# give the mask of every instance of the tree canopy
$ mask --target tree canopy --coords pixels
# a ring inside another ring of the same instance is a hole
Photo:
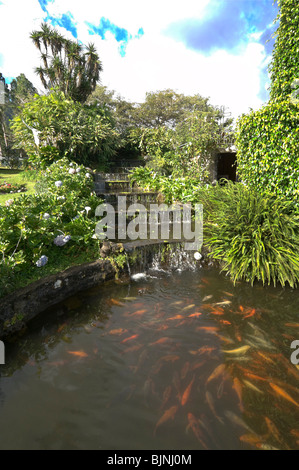
[[[72,98],[74,101],[85,102],[88,97],[95,88],[100,76],[102,69],[102,65],[96,50],[94,44],[90,43],[85,47],[77,42],[65,38],[54,29],[45,23],[42,23],[40,31],[33,31],[30,36],[36,46],[41,53],[41,58],[43,66],[38,67],[34,70],[39,76],[45,89],[57,88],[65,94],[65,96]]]

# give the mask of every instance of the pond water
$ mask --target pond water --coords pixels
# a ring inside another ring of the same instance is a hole
[[[299,290],[254,286],[241,283],[234,286],[229,279],[214,269],[204,269],[197,272],[182,272],[170,273],[155,271],[120,281],[114,281],[82,293],[49,310],[30,324],[26,333],[14,343],[6,344],[6,365],[0,368],[0,449],[74,449],[145,450],[238,449],[299,449],[299,419],[298,366],[291,363],[291,343],[299,338]]]

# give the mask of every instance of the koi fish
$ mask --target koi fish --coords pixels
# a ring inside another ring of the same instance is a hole
[[[225,364],[221,364],[217,366],[212,373],[208,378],[206,382],[207,385],[208,383],[224,373],[226,367]]]
[[[251,445],[256,446],[259,444],[260,444],[261,438],[258,436],[254,434],[248,434],[250,433],[242,435],[240,438],[239,438],[241,442],[247,443]]]
[[[227,320],[220,319],[219,322],[223,324],[224,325],[232,325],[230,324],[232,323]]]
[[[299,323],[285,323],[285,326],[295,328],[299,328]]]
[[[279,432],[277,428],[273,422],[267,417],[265,417],[266,424],[269,431],[271,435],[273,435],[277,442],[281,443],[281,440]]]
[[[143,346],[141,345],[136,345],[132,346],[128,348],[126,348],[123,352],[123,353],[134,352],[138,350]]]
[[[176,315],[173,317],[171,317],[166,320],[174,320],[186,318],[182,315]]]
[[[110,301],[111,304],[118,306],[124,306],[125,304],[115,299],[111,298]]]
[[[216,315],[224,315],[224,310],[219,308],[220,309],[215,309],[210,312],[211,314]]]
[[[214,295],[209,295],[205,296],[202,300],[202,302],[204,302],[211,299],[213,296]]]
[[[182,309],[182,313],[183,312],[187,310],[191,309],[195,307],[195,304],[191,304],[187,306]]]
[[[138,337],[140,335],[136,334],[134,335],[133,335],[121,341],[121,343],[125,343],[126,342],[134,339]]]
[[[124,297],[123,300],[130,301],[136,300],[138,298],[136,297]]]
[[[226,291],[222,291],[222,293],[228,296],[232,297],[235,295],[231,293]]]
[[[254,309],[252,309],[250,313],[242,318],[245,318],[243,319],[248,318],[252,316],[256,313],[256,310]]]
[[[180,375],[182,380],[185,379],[186,376],[190,368],[190,363],[188,362],[186,362],[182,368],[181,370],[181,374]]]
[[[191,381],[185,390],[182,396],[181,403],[182,406],[184,406],[187,402],[189,398],[191,392],[192,386],[194,382],[195,378],[195,376],[194,375]]]
[[[237,377],[236,376],[233,380],[233,384],[232,387],[235,391],[239,399],[239,407],[242,412],[244,409],[242,399],[242,387],[241,383]]]
[[[223,301],[213,304],[216,305],[229,305],[233,302],[232,301],[226,300],[224,301]]]
[[[217,420],[224,424],[223,420],[217,414],[216,409],[215,411],[214,401],[210,392],[208,390],[206,393],[206,400],[213,414]]]
[[[160,344],[164,344],[164,343],[169,341],[171,339],[167,337],[163,337],[161,338],[156,341],[152,343],[149,344],[153,345]]]
[[[128,331],[128,330],[121,328],[117,329],[114,329],[109,331],[109,334],[112,335],[119,335],[123,334]]]
[[[129,314],[130,318],[132,316],[139,316],[144,314],[147,310],[145,309],[140,309],[142,310],[137,310],[137,311],[131,314]]]
[[[78,357],[88,357],[88,354],[83,351],[67,351],[68,353]]]
[[[166,422],[170,419],[174,419],[174,417],[178,409],[178,406],[176,405],[174,406],[173,406],[167,410],[165,412],[162,416],[158,421],[155,427],[154,432],[154,437],[156,434],[157,428]]]
[[[299,404],[286,392],[278,386],[275,384],[271,382],[269,382],[269,384],[274,391],[279,395],[287,400],[296,406],[299,407]]]
[[[241,347],[233,350],[222,350],[223,353],[230,354],[237,354],[241,355],[246,353],[250,348],[250,346],[249,345],[245,345]]]
[[[163,395],[161,407],[163,409],[164,407],[167,403],[171,395],[172,391],[172,386],[170,385],[164,390]]]
[[[243,383],[247,386],[254,391],[257,391],[255,392],[263,394],[263,392],[258,388],[250,382],[244,379],[242,379]]]
[[[189,318],[196,318],[202,315],[202,313],[201,312],[198,312],[188,315]]]
[[[199,427],[198,422],[194,415],[192,413],[188,413],[188,423],[189,423],[188,427],[190,426],[195,436],[202,446],[207,450],[209,449],[203,440],[202,434]]]
[[[224,413],[227,418],[234,424],[244,428],[245,429],[250,433],[253,434],[255,434],[253,430],[239,417],[237,415],[230,411],[225,411]]]
[[[215,333],[220,330],[219,329],[218,327],[214,327],[210,326],[211,327],[196,327],[196,331],[198,331],[202,330],[207,332],[208,333],[216,334]]]

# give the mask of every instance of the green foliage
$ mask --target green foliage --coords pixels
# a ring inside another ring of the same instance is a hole
[[[195,203],[198,199],[198,192],[201,187],[199,180],[196,178],[186,177],[188,178],[180,177],[176,177],[172,175],[168,176],[163,176],[147,167],[139,167],[131,171],[130,176],[131,181],[144,189],[160,192],[163,196],[164,202],[171,204],[177,202],[188,203],[186,202]]]
[[[297,0],[277,0],[280,10],[278,16],[279,25],[277,30],[272,62],[270,66],[271,79],[270,96],[270,102],[259,110],[242,116],[237,124],[237,132],[236,143],[238,150],[237,158],[239,176],[245,183],[263,193],[268,191],[279,197],[285,197],[298,207],[299,197],[298,179],[299,175],[299,103],[294,98],[297,92],[293,87],[295,80],[299,78],[299,5]]]
[[[132,129],[130,137],[141,150],[141,154],[146,158],[147,166],[162,175],[171,175],[174,177],[188,176],[195,177],[202,182],[207,183],[210,178],[213,152],[216,150],[221,132],[221,126],[219,120],[220,115],[217,109],[209,112],[195,111],[188,113],[183,121],[178,123],[175,129],[169,127],[147,128]]]
[[[100,60],[94,45],[89,43],[86,48],[76,41],[66,39],[54,29],[45,23],[43,23],[40,30],[32,32],[30,36],[36,46],[41,53],[41,58],[43,63],[43,67],[39,67],[35,70],[42,82],[45,89],[57,88],[67,96],[76,101],[84,103],[88,97],[96,87],[102,67]]]
[[[243,116],[238,125],[236,140],[238,151],[238,172],[242,180],[247,184],[257,189],[261,192],[270,191],[278,197],[285,196],[297,206],[299,202],[299,190],[298,186],[299,174],[299,107],[287,101],[276,102],[271,102],[259,110]]]
[[[242,280],[252,282],[261,280],[263,284],[272,282],[275,286],[278,282],[283,286],[287,283],[293,287],[299,283],[299,214],[294,211],[291,202],[276,197],[270,194],[262,195],[257,191],[249,188],[240,183],[234,184],[228,181],[225,186],[210,187],[200,195],[204,204],[205,232],[204,243],[210,248],[212,257],[222,261],[224,270],[228,271],[233,281]]]
[[[88,164],[107,162],[114,154],[118,139],[118,133],[112,129],[111,123],[103,111],[94,106],[85,105],[66,98],[62,92],[54,91],[47,96],[35,96],[35,99],[25,104],[21,113],[13,121],[12,127],[15,139],[15,146],[24,149],[28,156],[28,161],[35,167],[45,167],[59,158],[67,157],[79,163]],[[38,133],[39,144],[36,144],[32,129]]]
[[[294,80],[299,78],[299,50],[298,46],[299,38],[299,5],[298,0],[277,0],[279,11],[277,19],[279,23],[276,33],[276,37],[272,56],[272,60],[269,69],[271,78],[270,99],[274,101],[283,101],[289,98],[294,91],[292,87]]]
[[[0,208],[0,295],[3,295],[19,283],[36,276],[39,269],[40,276],[48,272],[48,269],[67,260],[69,264],[81,253],[94,253],[98,251],[98,241],[94,236],[96,223],[95,210],[100,201],[93,192],[93,179],[84,167],[63,158],[54,164],[41,174],[40,190],[34,195],[29,196],[23,195],[14,200],[8,200]],[[55,245],[55,241],[61,235],[68,237],[63,246]],[[48,264],[39,267],[36,263],[43,255],[48,258]]]

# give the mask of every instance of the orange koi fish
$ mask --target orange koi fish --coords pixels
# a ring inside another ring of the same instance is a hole
[[[78,357],[88,357],[88,354],[83,351],[67,351],[68,353]]]
[[[133,335],[121,341],[121,343],[125,343],[126,342],[134,339],[138,337],[140,335],[136,334],[134,335]]]
[[[115,299],[111,298],[110,301],[111,304],[118,306],[124,306],[125,304]]]
[[[159,420],[156,425],[154,431],[154,435],[156,435],[157,428],[166,422],[170,419],[174,419],[174,417],[178,409],[178,406],[176,405],[174,406],[173,406],[167,410],[165,412]]]
[[[273,435],[276,440],[276,441],[281,442],[281,440],[279,432],[277,428],[273,422],[267,417],[265,417],[266,424],[269,431],[271,435]]]
[[[269,382],[269,384],[274,391],[279,395],[287,400],[296,406],[299,407],[299,404],[286,392],[278,386],[276,384]]]
[[[254,309],[253,308],[250,312],[250,313],[243,317],[244,319],[247,318],[251,317],[252,316],[256,313],[256,310]]]
[[[210,326],[211,327],[196,327],[196,331],[198,331],[202,330],[207,332],[208,333],[216,334],[215,333],[220,330],[219,329],[218,327],[214,327]]]
[[[137,310],[137,311],[129,315],[130,316],[140,316],[144,314],[147,310],[145,309],[140,309],[142,310]]]
[[[156,341],[152,343],[149,344],[153,345],[160,344],[164,344],[164,343],[169,341],[169,338],[167,337],[163,337],[161,338]]]
[[[243,403],[242,400],[242,387],[241,383],[237,377],[236,376],[233,380],[233,384],[232,387],[235,391],[239,399],[239,407],[242,412],[244,409]]]
[[[119,335],[123,334],[128,331],[128,330],[121,328],[117,329],[114,329],[109,331],[109,334],[112,335]]]
[[[182,315],[176,315],[173,317],[171,317],[166,320],[174,320],[186,318]]]
[[[138,350],[143,346],[141,345],[134,345],[136,346],[132,346],[128,348],[126,348],[123,352],[123,353],[134,352]]]
[[[189,318],[196,318],[202,315],[202,313],[201,312],[198,312],[188,315]]]
[[[161,408],[163,409],[164,407],[167,403],[171,395],[172,391],[172,387],[170,384],[164,391],[162,401]]]
[[[224,373],[226,367],[225,364],[221,364],[217,366],[212,373],[208,378],[206,382],[206,384],[207,384],[214,379],[218,377]]]
[[[184,406],[187,402],[189,398],[191,392],[192,386],[194,382],[195,378],[195,376],[194,375],[191,381],[185,390],[182,396],[181,403],[182,406]]]
[[[230,324],[232,323],[227,320],[220,319],[219,322],[224,325],[232,325]]]
[[[198,422],[194,415],[192,413],[188,413],[188,423],[189,423],[188,427],[190,426],[195,436],[202,446],[207,450],[208,450],[208,448],[205,443],[204,443],[202,434],[199,427]]]
[[[224,310],[221,308],[217,308],[219,309],[215,309],[210,312],[211,314],[216,315],[224,315]]]

